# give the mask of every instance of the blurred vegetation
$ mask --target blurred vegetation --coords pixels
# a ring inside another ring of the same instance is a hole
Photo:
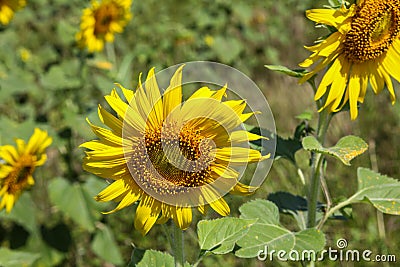
[[[217,61],[234,67],[251,77],[265,93],[275,117],[278,134],[287,137],[292,136],[293,130],[301,121],[295,117],[307,109],[315,114],[312,90],[306,85],[298,86],[296,80],[265,70],[264,64],[279,64],[294,67],[308,55],[302,46],[310,44],[315,37],[313,26],[304,16],[304,11],[317,5],[312,1],[277,1],[255,0],[251,1],[203,0],[134,1],[132,8],[133,18],[122,34],[117,35],[114,43],[108,45],[103,53],[88,54],[76,48],[75,35],[78,30],[82,10],[90,2],[74,0],[37,0],[28,2],[27,7],[17,12],[9,25],[0,29],[0,145],[11,144],[15,137],[27,139],[35,126],[48,130],[54,141],[48,152],[48,163],[35,173],[36,185],[20,198],[11,215],[0,212],[0,243],[2,247],[29,253],[37,266],[125,266],[131,255],[133,245],[141,249],[170,250],[162,226],[157,226],[144,238],[133,227],[134,205],[110,216],[99,213],[111,207],[97,203],[92,199],[106,184],[104,180],[84,172],[81,167],[83,151],[77,147],[86,140],[95,138],[85,121],[85,117],[96,123],[97,103],[104,104],[103,95],[110,92],[115,81],[131,88],[135,86],[138,75],[153,66],[158,70],[183,62],[197,60]],[[327,165],[333,170],[327,180],[334,197],[353,194],[356,184],[356,168],[360,166],[377,168],[380,172],[395,177],[400,177],[400,143],[398,139],[400,132],[400,105],[390,106],[387,93],[373,97],[371,89],[356,122],[350,122],[348,114],[339,114],[331,124],[327,144],[334,144],[342,136],[353,133],[362,137],[370,146],[370,151],[354,161],[351,167],[344,167],[333,161]],[[337,238],[346,238],[351,248],[371,249],[376,253],[397,253],[400,236],[400,221],[393,216],[384,216],[387,235],[383,241],[378,233],[376,212],[371,206],[354,207],[352,220],[329,222],[325,232],[332,238],[326,245],[335,247]],[[270,192],[285,191],[304,196],[295,167],[286,159],[276,161],[266,181],[256,195],[245,199],[232,196],[228,197],[233,216],[238,214],[237,208],[245,201],[255,198],[266,198]],[[263,266],[260,261],[239,259],[231,255],[224,257],[208,257],[203,261],[203,266]],[[186,235],[187,242],[197,247],[194,222]],[[283,215],[282,219],[289,229],[294,224],[292,219]],[[188,245],[186,251],[189,262],[196,257]],[[306,159],[308,154],[301,150],[295,157]],[[290,265],[283,262],[272,262],[265,265]],[[336,266],[335,262],[326,262],[325,265]],[[213,212],[207,218],[218,217]],[[315,127],[316,121],[312,120],[310,125]]]

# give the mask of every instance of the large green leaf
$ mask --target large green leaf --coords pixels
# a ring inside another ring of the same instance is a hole
[[[51,266],[58,266],[66,256],[66,253],[58,251],[58,250],[51,247],[46,244],[42,238],[41,234],[35,233],[28,239],[28,243],[26,246],[27,250],[34,253],[39,253],[40,257],[33,265],[34,267]]]
[[[244,258],[250,258],[257,257],[260,251],[264,251],[265,249],[278,251],[281,250],[288,251],[294,248],[295,242],[295,237],[293,233],[286,229],[277,225],[269,224],[256,224],[249,230],[248,234],[238,241],[237,243],[241,248],[235,252],[236,256]]]
[[[114,264],[119,265],[123,263],[122,256],[115,241],[114,237],[112,233],[109,228],[105,225],[101,225],[99,231],[97,232],[91,245],[94,253],[106,261]]]
[[[27,266],[31,266],[40,256],[40,254],[36,253],[23,252],[10,250],[6,248],[0,248],[0,266],[13,267]]]
[[[400,182],[397,180],[380,174],[368,169],[364,168],[358,168],[358,191],[349,199],[355,199],[351,202],[363,201],[362,200],[366,199],[371,202],[374,206],[376,208],[382,212],[395,215],[400,215]]]
[[[215,254],[225,254],[231,252],[235,246],[235,242],[245,235],[249,229],[249,227],[255,223],[258,219],[247,219],[231,218],[227,217],[223,218],[214,220],[204,220],[199,222],[197,226],[198,230],[199,242],[201,250],[211,251]]]
[[[4,211],[0,212],[0,218],[8,218],[18,223],[22,226],[27,230],[31,232],[36,232],[38,229],[36,217],[37,211],[35,204],[28,192],[24,192],[20,197],[15,204],[15,205],[9,214]]]
[[[158,251],[152,250],[146,250],[142,259],[137,265],[136,263],[136,267],[150,267],[148,266],[155,267],[175,267],[174,258],[169,254]],[[190,264],[186,263],[185,262],[184,267],[190,267]]]
[[[241,213],[240,218],[247,219],[252,219],[256,218],[258,219],[257,223],[259,224],[263,223],[264,224],[268,224],[279,225],[279,212],[278,207],[271,202],[266,200],[260,199],[255,200],[251,201],[244,204],[238,209]],[[268,216],[260,216],[260,214],[268,214]]]
[[[49,196],[51,201],[55,205],[63,212],[78,224],[84,228],[90,231],[94,231],[94,225],[95,219],[91,210],[91,206],[89,200],[85,197],[85,193],[82,188],[80,184],[70,184],[67,180],[60,178],[55,178],[50,182],[48,186]]]
[[[270,201],[258,199],[257,200],[246,203],[239,209],[242,213],[241,217],[244,217],[248,219],[258,219],[256,223],[252,226],[245,236],[238,240],[237,245],[241,247],[235,253],[238,257],[247,258],[251,258],[259,256],[261,252],[274,250],[278,251],[283,250],[289,253],[292,249],[300,252],[307,249],[308,250],[318,251],[322,250],[325,244],[325,237],[322,232],[315,230],[305,230],[295,233],[279,225],[279,217],[278,208]]]
[[[342,161],[346,165],[350,165],[350,161],[357,156],[361,154],[367,150],[368,146],[362,139],[356,136],[350,136],[346,136],[340,139],[336,145],[332,147],[328,148],[324,148],[318,141],[315,137],[311,136],[305,137],[302,142],[304,150],[306,150],[333,156],[337,158]]]

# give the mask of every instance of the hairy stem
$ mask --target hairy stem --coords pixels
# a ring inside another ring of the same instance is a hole
[[[184,263],[184,233],[179,227],[174,224],[172,224],[174,229],[173,230],[173,237],[171,247],[173,248],[175,264],[175,267],[183,267]]]
[[[318,198],[321,185],[321,176],[323,176],[323,172],[322,163],[324,159],[323,155],[318,153],[313,153],[312,156],[311,170],[309,191],[308,202],[308,206],[307,227],[310,228],[315,227],[317,222],[316,219]],[[326,134],[332,115],[325,109],[319,113],[319,118],[317,132],[317,140],[323,145],[325,141]]]

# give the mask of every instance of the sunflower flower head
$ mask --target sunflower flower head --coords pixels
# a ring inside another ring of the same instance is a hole
[[[22,8],[26,6],[26,1],[24,0],[0,0],[0,24],[6,25],[10,22],[13,17],[15,12]]]
[[[36,167],[44,164],[47,158],[44,150],[51,144],[52,140],[45,131],[36,128],[28,143],[21,139],[16,139],[17,147],[9,145],[0,146],[0,210],[5,208],[7,212],[11,211],[15,203],[22,192],[32,186],[35,182],[33,175]]]
[[[400,69],[398,65],[400,61],[400,2],[396,0],[361,0],[347,8],[344,4],[340,9],[316,9],[308,10],[306,14],[309,19],[336,29],[329,37],[313,46],[307,48],[313,54],[299,65],[303,67],[314,66],[312,70],[299,81],[306,81],[326,67],[328,68],[321,81],[315,95],[315,101],[325,96],[325,103],[323,107],[332,112],[338,112],[348,101],[350,106],[350,115],[352,120],[356,119],[358,115],[357,103],[363,103],[368,84],[370,84],[375,94],[380,93],[385,86],[389,92],[392,104],[395,102],[395,94],[391,77],[400,82]]]
[[[204,215],[208,206],[224,217],[231,211],[222,196],[229,192],[234,194],[247,195],[252,193],[256,188],[238,182],[239,174],[236,167],[267,159],[270,155],[262,156],[259,151],[243,146],[247,141],[258,140],[261,136],[248,132],[239,126],[255,113],[243,113],[247,103],[243,100],[223,101],[227,89],[226,85],[218,90],[212,90],[207,87],[203,87],[194,92],[186,101],[182,102],[182,65],[172,77],[166,90],[161,94],[153,68],[149,72],[144,85],[139,77],[139,84],[135,92],[119,85],[124,98],[119,96],[115,88],[105,99],[116,114],[116,117],[99,105],[98,110],[100,119],[109,129],[102,128],[89,123],[92,129],[99,139],[87,142],[80,146],[88,149],[83,164],[84,169],[101,177],[115,180],[96,196],[97,201],[115,201],[120,202],[112,212],[117,211],[138,201],[134,225],[144,236],[155,223],[164,223],[171,218],[180,229],[186,229],[192,221],[192,208],[196,208]]]
[[[81,19],[80,30],[77,34],[76,38],[78,45],[81,49],[87,48],[89,52],[103,51],[104,42],[114,42],[114,33],[121,33],[126,25],[128,23],[132,16],[130,11],[132,0],[103,0],[100,2],[93,0],[89,8],[84,9]]]

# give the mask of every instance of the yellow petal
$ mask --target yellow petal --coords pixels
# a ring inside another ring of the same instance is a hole
[[[255,134],[252,133],[245,130],[239,130],[231,133],[230,137],[230,141],[234,144],[245,142],[247,142],[262,139],[268,139],[268,138]]]
[[[159,87],[158,86],[154,70],[152,67],[148,73],[145,85],[145,87],[147,95],[152,112],[149,116],[153,114],[154,118],[156,122],[155,126],[161,125],[164,118],[163,113],[163,105]]]
[[[377,70],[380,72],[384,79],[388,90],[389,92],[392,104],[396,103],[395,102],[396,97],[395,94],[392,82],[390,77],[389,74],[387,74],[385,70],[381,70],[381,69],[379,66]]]
[[[349,87],[348,85],[349,94],[350,114],[352,120],[354,120],[356,119],[358,115],[358,111],[357,107],[358,99],[360,92],[360,77],[352,74],[350,76]]]
[[[98,105],[98,113],[100,120],[112,130],[116,135],[121,136],[122,136],[122,134],[123,122],[111,114],[102,107],[100,106],[102,105]]]
[[[340,59],[336,59],[332,65],[328,70],[321,81],[320,85],[318,87],[317,91],[315,95],[314,100],[318,100],[319,99],[324,95],[327,90],[327,88],[336,78],[340,78],[342,76],[340,71],[342,66],[342,63]]]
[[[163,96],[164,98],[163,102],[164,110],[164,117],[168,116],[175,108],[180,106],[182,101],[182,72],[184,65],[181,65],[176,71],[172,77],[170,81],[170,83]]]
[[[7,213],[11,212],[12,209],[16,200],[16,196],[13,194],[9,194],[5,197],[2,198],[6,198],[5,199],[6,204],[5,202],[6,211]]]
[[[228,205],[224,199],[222,198],[219,199],[213,202],[209,203],[209,204],[216,212],[222,216],[226,216],[229,215],[230,211],[230,209]]]
[[[109,185],[103,190],[95,197],[95,200],[101,202],[105,202],[113,200],[118,197],[122,194],[126,192],[125,185],[125,184],[122,179],[118,179],[120,180],[115,181]]]
[[[120,99],[115,97],[111,95],[109,95],[105,96],[105,98],[108,103],[113,110],[127,123],[135,129],[140,132],[144,132],[144,126],[145,124],[141,116],[131,107]],[[135,94],[136,98],[137,94]]]
[[[90,126],[93,132],[106,144],[111,146],[115,146],[119,147],[122,146],[123,142],[123,139],[119,136],[116,135],[111,131],[107,129],[96,126],[91,123],[88,118],[86,120]]]
[[[260,152],[256,150],[240,147],[226,147],[224,148],[219,148],[215,149],[216,156],[215,156],[217,160],[229,163],[234,165],[239,164],[255,162],[257,162],[261,160],[269,158],[269,155],[265,156],[262,156]]]
[[[201,87],[190,96],[187,100],[191,100],[197,98],[210,98],[214,93],[214,91],[213,91],[207,87]]]
[[[183,230],[187,229],[190,225],[192,220],[192,211],[190,207],[176,207],[172,208],[173,215],[173,219],[175,223],[179,228]]]
[[[131,103],[132,100],[134,96],[134,94],[133,90],[128,89],[124,87],[120,84],[119,83],[115,83],[115,85],[117,85],[122,91],[125,98],[127,102],[127,103]]]
[[[0,158],[2,159],[11,165],[15,165],[19,158],[18,152],[16,150],[13,146],[9,145],[5,145],[0,147]]]
[[[385,82],[383,78],[378,71],[375,65],[376,64],[369,64],[369,68],[368,71],[370,74],[370,82],[373,90],[375,94],[379,94],[383,89],[385,84]]]
[[[156,221],[158,217],[161,210],[161,203],[156,200],[150,196],[146,195],[144,195],[141,200],[140,203],[137,208],[134,223],[135,228],[140,231],[143,235],[147,234],[148,232],[152,227]]]
[[[354,4],[350,9],[346,9],[342,7],[341,9],[315,9],[307,10],[306,13],[307,18],[318,23],[329,25],[339,29],[340,25],[344,23],[346,19],[350,18],[352,14],[354,8]]]
[[[15,169],[11,166],[0,164],[0,179],[7,177],[7,176]]]
[[[232,194],[234,194],[246,196],[253,194],[258,187],[249,186],[241,183],[239,182],[237,182],[237,183],[230,192]]]
[[[46,131],[43,131],[37,128],[35,128],[34,132],[27,144],[26,149],[26,153],[34,154],[38,153],[42,153],[52,142],[52,138],[49,137]]]
[[[131,205],[137,201],[140,197],[142,194],[141,190],[140,190],[137,188],[133,189],[130,187],[129,187],[125,189],[129,191],[127,191],[126,194],[116,208],[108,212],[103,212],[103,214],[109,214],[115,212]]]
[[[225,166],[221,164],[213,164],[211,168],[211,169],[218,177],[229,178],[235,178],[235,179],[239,176],[239,172],[234,169],[227,166]]]

